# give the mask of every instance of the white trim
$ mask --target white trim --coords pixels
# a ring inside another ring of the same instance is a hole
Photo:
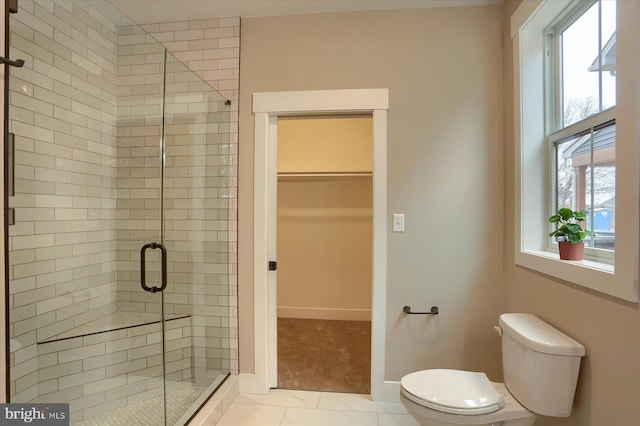
[[[267,188],[266,201],[267,243],[267,261],[277,260],[277,238],[268,238],[269,235],[273,236],[277,226],[277,190],[278,186],[277,177],[277,116],[271,115],[269,119],[268,138],[266,142],[267,166],[266,174],[263,178]],[[266,284],[267,294],[267,364],[267,378],[269,388],[274,388],[278,386],[277,367],[277,274],[267,272],[267,280]],[[263,262],[263,268],[267,268],[267,262]]]
[[[353,89],[349,90],[329,90],[307,91],[275,92],[269,92],[255,93],[253,97],[253,113],[267,113],[271,115],[306,113],[317,113],[340,112],[348,111],[353,112],[364,111],[371,112],[375,110],[388,109],[387,89]]]
[[[254,322],[254,343],[255,359],[254,374],[240,375],[241,391],[266,394],[274,381],[272,374],[274,363],[269,354],[277,334],[275,326],[275,289],[269,286],[270,280],[267,268],[270,250],[276,249],[268,240],[268,223],[269,211],[268,194],[270,182],[269,174],[276,178],[276,169],[269,170],[269,162],[275,139],[272,128],[279,115],[368,112],[373,114],[373,134],[374,154],[373,177],[373,259],[371,396],[373,400],[384,400],[384,378],[386,327],[386,290],[387,260],[386,244],[387,226],[387,174],[386,170],[388,89],[357,89],[353,90],[338,90],[255,93],[253,97],[253,111],[255,115],[254,144]]]
[[[373,203],[373,276],[372,299],[372,350],[371,373],[371,397],[373,401],[384,401],[384,382],[385,362],[387,290],[387,186],[387,109],[375,109],[373,113],[374,130],[373,135],[374,143],[373,160],[373,186],[374,190]],[[385,89],[384,100],[388,108],[388,94]]]
[[[279,306],[277,309],[277,317],[281,318],[317,319],[326,320],[368,321],[371,321],[371,309],[357,309],[335,308],[303,307],[285,306]]]
[[[265,379],[264,375],[260,375],[248,373],[241,373],[238,375],[239,381],[239,389],[240,393],[253,394],[264,394],[268,393],[268,387],[265,392]]]
[[[636,206],[640,193],[640,154],[637,142],[640,138],[640,94],[637,90],[636,77],[640,71],[640,29],[640,7],[637,2],[618,2],[618,56],[616,124],[618,141],[616,167],[619,178],[616,190],[616,202],[621,206],[632,206],[616,209],[616,226],[621,232],[616,233],[616,250],[614,266],[596,262],[565,262],[544,253],[547,242],[547,219],[549,215],[547,192],[549,178],[545,166],[549,155],[544,133],[544,29],[562,11],[563,1],[543,1],[539,2],[524,2],[512,17],[514,86],[514,175],[515,184],[514,191],[514,256],[516,264],[568,282],[632,302],[638,302],[638,264],[640,220]]]
[[[401,382],[397,381],[384,381],[384,389],[383,398],[379,401],[394,403],[401,403],[400,396]]]

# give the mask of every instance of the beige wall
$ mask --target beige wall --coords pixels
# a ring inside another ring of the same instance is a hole
[[[637,405],[640,398],[640,316],[637,304],[632,304],[562,282],[516,266],[512,249],[514,238],[514,215],[513,161],[514,156],[513,115],[513,93],[512,48],[508,25],[510,17],[521,2],[511,0],[506,3],[503,43],[505,48],[504,65],[505,152],[505,231],[504,236],[505,254],[506,311],[532,312],[565,332],[586,346],[587,355],[583,360],[572,417],[564,419],[541,418],[537,425],[561,425],[584,426],[619,425],[629,426],[640,424],[640,410]]]
[[[502,274],[503,153],[502,92],[502,6],[491,6],[306,15],[244,19],[241,28],[241,62],[239,180],[239,249],[240,371],[246,373],[254,372],[252,252],[253,226],[253,131],[252,96],[253,92],[361,88],[389,88],[390,107],[388,117],[388,213],[406,213],[406,233],[391,233],[389,217],[385,380],[397,380],[410,371],[433,367],[445,367],[486,370],[493,379],[500,379],[499,340],[492,328],[504,306]],[[437,318],[405,317],[401,308],[409,303],[418,310],[438,304],[442,313]]]
[[[278,173],[319,172],[323,173],[350,172],[371,172],[373,165],[373,120],[371,115],[365,116],[321,117],[288,117],[278,120]]]
[[[277,258],[278,262],[278,317],[344,320],[369,320],[371,312],[372,268],[372,201],[373,190],[371,177],[319,177],[315,178],[280,178],[278,186]]]

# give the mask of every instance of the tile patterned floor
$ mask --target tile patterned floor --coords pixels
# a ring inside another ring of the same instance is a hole
[[[154,398],[143,401],[118,409],[112,411],[82,422],[73,423],[74,426],[150,426],[163,425],[163,411],[162,407],[164,400],[162,395]],[[167,402],[167,408],[168,424],[171,424],[181,417],[182,415],[207,388],[190,385],[173,391],[168,395]]]
[[[286,390],[275,389],[266,395],[240,394],[235,400],[216,426],[420,426],[407,412],[401,403],[382,403],[372,402],[368,395]]]

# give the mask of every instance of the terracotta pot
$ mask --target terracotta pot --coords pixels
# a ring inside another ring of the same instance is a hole
[[[559,246],[559,252],[561,260],[568,260],[579,261],[583,259],[584,249],[584,242],[578,243],[573,243],[566,241],[558,242]]]

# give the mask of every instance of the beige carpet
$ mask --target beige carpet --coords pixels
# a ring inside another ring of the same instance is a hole
[[[370,390],[371,323],[367,321],[346,321],[278,318],[278,387],[284,389],[369,394]]]

